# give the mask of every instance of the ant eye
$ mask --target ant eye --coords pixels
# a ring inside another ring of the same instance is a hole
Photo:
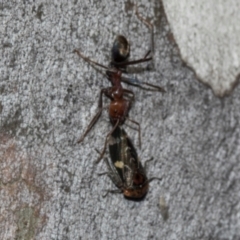
[[[130,46],[127,40],[124,36],[120,35],[118,35],[115,40],[113,44],[112,51],[112,60],[115,62],[122,62],[127,60],[129,56],[130,52]]]

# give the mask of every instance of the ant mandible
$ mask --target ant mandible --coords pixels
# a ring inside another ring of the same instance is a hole
[[[125,72],[128,65],[132,65],[144,62],[151,61],[153,52],[153,28],[152,24],[145,19],[139,15],[137,7],[136,8],[136,15],[140,21],[146,24],[151,31],[151,49],[147,52],[143,58],[136,60],[132,61],[128,61],[130,53],[130,46],[127,40],[124,36],[118,35],[115,40],[111,51],[112,55],[112,59],[109,67],[108,67],[90,59],[82,54],[79,50],[75,49],[74,51],[80,57],[87,62],[105,69],[107,78],[111,83],[111,87],[101,89],[100,95],[98,103],[98,110],[96,114],[91,121],[82,137],[78,141],[78,143],[81,143],[100,117],[103,110],[102,98],[103,94],[111,100],[108,111],[109,111],[109,115],[110,121],[113,126],[112,130],[107,134],[105,141],[104,147],[97,161],[98,162],[101,160],[106,150],[108,139],[109,137],[119,125],[123,125],[126,119],[132,122],[138,126],[139,138],[139,144],[141,147],[141,133],[140,124],[133,120],[128,118],[128,114],[134,99],[134,93],[130,90],[123,88],[121,81],[131,85],[138,86],[144,89],[141,85],[142,84],[152,87],[154,89],[146,89],[149,90],[156,90],[162,92],[166,91],[161,87],[157,86],[144,82],[140,82],[139,80],[130,78],[122,77],[122,73]]]

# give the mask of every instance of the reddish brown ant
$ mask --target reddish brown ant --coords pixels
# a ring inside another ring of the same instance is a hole
[[[137,17],[151,29],[151,49],[147,52],[143,58],[136,60],[132,61],[128,61],[130,53],[130,46],[127,40],[124,36],[120,35],[116,37],[111,51],[112,55],[112,60],[109,67],[107,67],[85,56],[78,50],[74,50],[79,56],[87,62],[103,68],[106,70],[107,79],[111,82],[112,86],[110,87],[101,89],[100,96],[98,104],[98,111],[94,117],[91,121],[85,132],[82,136],[78,141],[80,144],[84,139],[85,137],[95,124],[98,120],[101,115],[103,108],[102,102],[102,98],[103,94],[111,100],[109,107],[109,115],[110,121],[113,126],[112,130],[107,134],[105,141],[104,147],[97,161],[98,162],[101,160],[105,152],[109,136],[113,133],[117,126],[124,124],[126,118],[138,126],[139,138],[139,144],[141,147],[141,133],[140,124],[137,122],[128,118],[128,114],[132,103],[134,99],[134,93],[130,90],[123,88],[121,81],[135,86],[138,86],[144,89],[141,85],[146,85],[151,87],[154,89],[147,89],[150,90],[155,90],[165,92],[163,88],[145,82],[141,82],[136,79],[122,77],[122,73],[125,72],[127,66],[140,63],[145,62],[152,60],[152,56],[148,56],[153,53],[153,27],[151,23],[150,23],[139,15],[137,8],[136,9],[136,13]]]

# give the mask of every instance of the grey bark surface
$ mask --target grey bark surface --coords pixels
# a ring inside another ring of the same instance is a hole
[[[168,22],[170,26],[179,49],[181,56],[185,63],[193,69],[200,81],[211,87],[216,96],[221,97],[229,95],[234,89],[239,82],[240,72],[240,24],[239,26],[240,18],[239,12],[240,10],[240,2],[233,0],[221,0],[217,1],[211,0],[202,0],[195,2],[190,2],[187,0],[178,1],[174,0],[163,0],[164,7]]]
[[[120,194],[110,194],[103,199],[104,190],[116,188],[107,176],[99,177],[98,173],[106,171],[105,163],[93,164],[98,155],[94,148],[102,149],[106,134],[111,128],[106,111],[81,145],[76,143],[96,111],[100,89],[110,86],[105,76],[74,54],[73,50],[77,48],[90,57],[107,66],[109,59],[109,53],[113,40],[117,34],[124,34],[131,42],[131,58],[135,59],[143,56],[149,48],[149,30],[135,17],[133,4],[128,1],[81,1],[56,1],[12,2],[4,1],[0,4],[1,16],[0,109],[0,239],[179,239],[240,239],[239,196],[240,191],[239,174],[240,167],[239,128],[240,90],[238,86],[230,97],[221,99],[215,97],[210,89],[198,82],[193,71],[185,66],[181,59],[165,16],[163,7],[159,1],[139,1],[139,12],[154,24],[155,49],[154,68],[149,71],[145,63],[136,69],[138,78],[153,84],[157,84],[167,89],[165,94],[144,91],[137,88],[125,86],[135,92],[136,100],[129,117],[141,123],[142,137],[142,149],[138,149],[138,154],[143,162],[151,157],[155,158],[148,166],[148,176],[161,178],[163,180],[151,182],[149,191],[144,201],[136,202],[127,200]],[[137,146],[137,132],[126,124],[124,128]],[[109,101],[105,99],[103,104],[107,105]]]

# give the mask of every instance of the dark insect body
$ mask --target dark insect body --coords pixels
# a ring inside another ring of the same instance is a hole
[[[130,110],[132,103],[134,100],[134,93],[130,90],[123,88],[121,83],[124,82],[145,89],[142,85],[146,85],[152,88],[146,90],[154,90],[164,92],[166,91],[162,88],[145,82],[140,82],[139,80],[125,77],[122,77],[122,73],[126,72],[126,68],[128,65],[132,65],[152,60],[153,48],[153,26],[146,20],[139,15],[136,9],[136,14],[138,18],[148,26],[151,30],[151,49],[147,52],[143,58],[136,60],[132,61],[128,61],[130,54],[130,46],[127,40],[124,36],[120,35],[115,39],[112,49],[112,59],[109,67],[103,65],[85,56],[78,50],[74,50],[79,56],[87,62],[105,69],[107,78],[111,83],[111,87],[101,89],[100,96],[98,104],[98,111],[89,124],[85,132],[82,136],[78,141],[78,143],[81,143],[100,117],[102,112],[104,108],[102,103],[102,99],[103,95],[110,99],[109,109],[108,107],[109,117],[110,121],[113,126],[112,130],[107,134],[105,141],[104,147],[97,162],[101,160],[104,154],[106,149],[109,136],[113,133],[116,128],[124,124],[125,120],[129,120],[138,126],[139,138],[139,144],[141,147],[141,135],[140,124],[137,122],[128,118],[128,114]]]
[[[132,143],[124,129],[117,127],[110,136],[109,140],[109,144],[110,160],[106,159],[105,160],[109,170],[108,175],[113,182],[118,188],[120,190],[114,191],[116,190],[108,191],[109,192],[121,192],[126,198],[137,199],[141,199],[145,196],[148,191],[149,185],[149,181],[146,175],[145,167],[143,167],[139,159],[136,151]]]

